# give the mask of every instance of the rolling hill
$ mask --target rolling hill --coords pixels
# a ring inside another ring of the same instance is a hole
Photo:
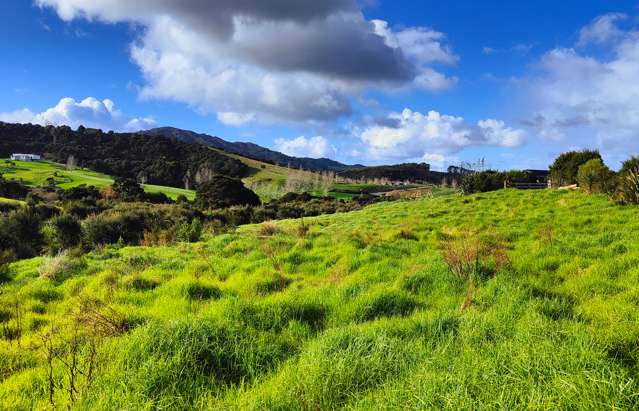
[[[9,161],[0,159],[0,172],[5,178],[19,180],[23,181],[27,186],[34,187],[42,187],[46,186],[48,178],[53,178],[56,182],[56,186],[66,189],[78,186],[84,184],[88,186],[94,186],[98,188],[102,188],[112,184],[114,180],[111,176],[86,169],[78,168],[71,170],[67,170],[65,166],[47,161],[37,162]],[[187,190],[179,188],[164,186],[144,184],[143,187],[148,193],[160,192],[175,200],[178,196],[183,195],[192,201],[195,197],[194,190]]]
[[[62,408],[93,409],[398,409],[521,409],[639,409],[639,311],[639,246],[636,207],[617,207],[604,196],[554,190],[532,191],[507,190],[471,196],[452,195],[414,201],[377,204],[356,212],[248,226],[195,243],[164,247],[107,247],[82,257],[36,258],[13,263],[3,277],[0,309],[0,409],[46,409],[51,402]],[[77,364],[76,395],[69,396],[69,364]]]
[[[260,161],[292,168],[316,171],[341,171],[352,168],[364,167],[360,165],[346,165],[330,159],[324,158],[319,159],[294,157],[283,154],[260,146],[253,143],[241,142],[229,142],[220,138],[204,134],[199,134],[191,131],[170,127],[164,127],[148,130],[143,132],[144,134],[177,140],[188,143],[205,145],[211,147],[252,159]]]

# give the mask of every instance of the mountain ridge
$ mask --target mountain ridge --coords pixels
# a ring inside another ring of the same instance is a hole
[[[294,168],[301,168],[314,171],[332,171],[336,172],[365,167],[362,165],[349,165],[327,158],[322,158],[296,157],[287,155],[280,152],[263,147],[254,143],[246,142],[230,142],[219,137],[173,127],[159,127],[139,132],[151,136],[175,139],[187,143],[204,145],[215,148],[220,149],[233,154],[237,154],[248,158],[273,164],[287,166]]]

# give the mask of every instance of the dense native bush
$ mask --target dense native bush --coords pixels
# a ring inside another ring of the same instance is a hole
[[[134,245],[140,244],[145,237],[145,233],[163,233],[168,241],[198,239],[201,232],[200,222],[193,223],[195,218],[202,218],[200,213],[187,207],[172,205],[154,205],[139,203],[123,203],[98,215],[92,216],[82,222],[82,244],[87,250],[98,244],[111,244],[121,242],[125,244]],[[176,232],[181,234],[181,238],[176,238]],[[184,224],[189,224],[188,229],[184,229]]]
[[[572,151],[561,154],[550,167],[550,176],[553,186],[563,186],[577,183],[577,176],[579,168],[590,160],[594,159],[598,159],[603,161],[599,152],[591,150],[585,150],[581,151]]]
[[[117,177],[114,182],[112,186],[113,191],[116,196],[122,201],[129,202],[142,201],[145,194],[144,190],[139,183],[137,183],[134,179],[128,178]]]
[[[463,177],[461,187],[465,194],[470,194],[480,192],[486,192],[498,190],[504,188],[504,181],[505,177],[504,174],[496,171],[491,170],[478,173],[469,174]]]
[[[19,203],[5,202],[0,202],[0,213],[6,213],[17,210],[21,208],[21,204]]]
[[[39,255],[44,245],[44,240],[41,231],[41,227],[44,220],[48,213],[46,207],[25,207],[18,210],[0,216],[0,250],[10,252],[18,258],[28,258]]]
[[[252,191],[244,186],[241,180],[219,175],[215,175],[209,180],[198,185],[197,189],[195,202],[197,206],[203,209],[216,209],[225,208],[238,205],[250,205],[255,206],[261,203],[259,197]]]
[[[579,167],[577,175],[577,181],[580,187],[590,193],[607,193],[612,191],[614,184],[614,173],[605,165],[601,159],[593,159],[588,161]]]
[[[261,206],[237,206],[210,211],[208,214],[208,218],[227,226],[237,226],[247,224],[255,224],[270,220],[309,217],[340,212],[347,212],[361,209],[365,205],[380,201],[390,201],[390,198],[380,197],[367,198],[360,201],[344,201],[335,199],[331,197],[314,198],[307,194],[298,194],[290,193],[278,200],[274,200]]]
[[[475,173],[468,173],[464,174],[461,184],[462,191],[466,194],[495,191],[501,189],[514,183],[538,183],[538,176],[533,175],[530,171],[522,170],[513,170],[502,172],[491,170]]]
[[[21,200],[25,199],[29,192],[29,188],[22,183],[18,181],[12,180],[7,180],[0,174],[0,197]]]
[[[64,190],[59,193],[60,201],[78,201],[82,200],[84,201],[91,200],[96,201],[102,198],[100,191],[94,186],[87,186],[83,184],[79,186]]]
[[[82,232],[80,220],[73,215],[68,214],[64,214],[48,220],[43,229],[44,238],[49,252],[53,254],[75,247],[80,244]]]

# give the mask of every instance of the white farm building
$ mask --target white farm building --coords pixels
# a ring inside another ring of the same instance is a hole
[[[32,154],[12,154],[11,156],[11,160],[18,161],[38,161],[42,160],[40,155]]]

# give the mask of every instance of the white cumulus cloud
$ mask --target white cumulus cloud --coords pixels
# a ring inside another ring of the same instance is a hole
[[[581,47],[587,46],[589,44],[602,44],[623,36],[624,32],[617,26],[617,23],[628,18],[627,14],[619,13],[608,13],[594,19],[591,23],[580,30],[577,45]]]
[[[302,136],[292,139],[276,139],[275,144],[278,151],[290,156],[300,157],[323,158],[334,155],[337,151],[335,147],[331,145],[327,139],[321,136],[317,136],[309,138]]]
[[[360,138],[365,146],[367,155],[376,160],[428,160],[436,164],[443,163],[445,157],[472,146],[488,146],[515,147],[521,145],[524,139],[524,131],[509,127],[502,121],[489,119],[480,121],[475,125],[471,125],[462,117],[442,114],[436,111],[431,111],[425,114],[406,109],[399,113],[392,113],[384,121],[363,130],[360,134]]]
[[[606,43],[608,47],[607,53],[603,54],[589,48],[556,48],[545,53],[537,64],[537,71],[521,81],[521,90],[528,103],[529,114],[523,124],[532,127],[540,137],[552,141],[558,147],[566,148],[575,146],[597,148],[610,158],[618,161],[639,150],[639,48],[639,32],[622,30],[614,23],[626,17],[622,15],[610,14],[595,19],[593,23],[580,31],[580,38],[576,46]]]
[[[154,126],[155,122],[151,117],[141,118],[132,118],[127,116],[115,107],[115,103],[109,99],[99,100],[93,97],[88,97],[81,101],[77,101],[72,98],[67,97],[61,99],[57,105],[39,113],[35,113],[28,109],[23,109],[8,113],[0,113],[0,121],[22,123],[65,125],[76,128],[82,125],[86,127],[120,131],[136,131]]]
[[[35,0],[42,7],[52,7],[63,20],[84,19],[111,22],[127,22],[142,25],[146,29],[130,47],[132,60],[139,66],[145,81],[140,93],[143,98],[164,99],[186,103],[202,112],[215,113],[223,123],[239,126],[247,121],[300,121],[323,122],[351,114],[351,101],[369,89],[386,90],[414,87],[437,91],[451,87],[457,81],[434,68],[433,64],[453,64],[458,60],[446,42],[445,35],[429,28],[417,27],[394,30],[384,21],[366,19],[356,0],[216,0]]]

